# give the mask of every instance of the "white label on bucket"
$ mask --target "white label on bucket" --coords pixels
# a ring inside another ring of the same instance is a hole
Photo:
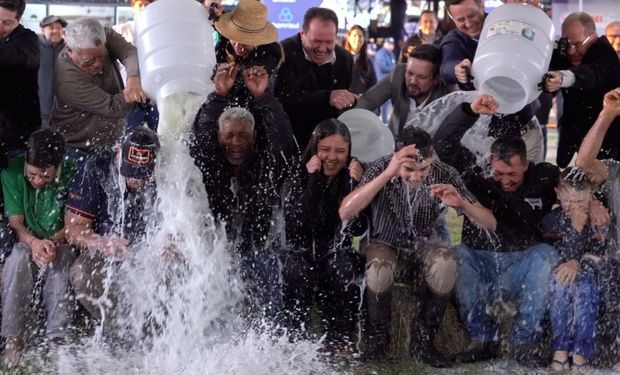
[[[503,20],[493,23],[488,29],[487,34],[487,38],[497,35],[514,35],[523,37],[531,41],[534,40],[535,32],[532,25],[523,22],[511,20]]]

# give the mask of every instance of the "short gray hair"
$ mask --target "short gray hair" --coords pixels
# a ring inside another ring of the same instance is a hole
[[[90,17],[83,17],[72,22],[65,28],[64,35],[64,39],[67,46],[72,50],[77,51],[81,49],[97,48],[106,43],[106,39],[105,30],[101,23],[94,18]]]
[[[231,121],[239,121],[245,123],[249,127],[249,131],[253,133],[255,123],[253,115],[246,109],[239,107],[233,107],[224,111],[220,116],[218,120],[219,129],[221,129],[224,123]]]

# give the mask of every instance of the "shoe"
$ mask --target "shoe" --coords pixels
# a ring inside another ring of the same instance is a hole
[[[452,366],[453,362],[448,358],[433,345],[429,342],[428,344],[420,347],[412,348],[411,351],[411,356],[414,361],[420,363],[426,364],[432,367],[439,368],[448,368]]]
[[[523,367],[533,368],[537,368],[546,367],[550,361],[551,357],[547,355],[543,351],[537,343],[525,343],[521,344],[515,344],[513,347],[513,352],[515,360]]]
[[[5,366],[10,367],[14,367],[19,363],[23,349],[23,345],[21,341],[18,337],[8,337],[7,340],[3,355],[3,362]]]
[[[460,364],[491,360],[499,357],[500,347],[499,342],[492,342],[472,341],[465,351],[456,354],[454,358],[454,362]]]

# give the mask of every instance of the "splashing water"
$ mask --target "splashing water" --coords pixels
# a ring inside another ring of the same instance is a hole
[[[195,166],[187,148],[186,135],[202,99],[180,95],[160,104],[160,140],[162,145],[156,177],[158,186],[157,218],[150,218],[148,234],[143,242],[133,247],[116,272],[124,306],[120,337],[121,346],[116,342],[107,345],[98,340],[88,339],[78,344],[61,348],[57,364],[58,372],[63,374],[120,373],[169,374],[324,374],[338,371],[319,361],[318,351],[321,344],[308,341],[290,341],[286,334],[274,335],[267,322],[249,322],[244,316],[244,286],[237,274],[237,267],[227,248],[223,228],[217,225],[209,210],[207,197],[200,172]]]

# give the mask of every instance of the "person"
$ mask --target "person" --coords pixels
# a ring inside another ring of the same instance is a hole
[[[414,113],[419,111],[434,100],[447,94],[449,90],[439,76],[439,69],[441,58],[441,52],[438,48],[431,45],[424,45],[413,51],[406,64],[398,64],[392,73],[387,76],[365,94],[359,98],[356,107],[376,111],[386,100],[390,100],[393,110],[389,120],[389,127],[397,141],[405,125]]]
[[[159,121],[159,113],[157,107],[148,100],[144,103],[134,103],[129,112],[126,119],[125,132],[129,132],[135,127],[145,125],[156,132]],[[133,19],[129,21],[119,24],[113,26],[112,29],[122,36],[130,44],[137,47],[136,22],[135,20],[145,7],[156,0],[132,0],[132,13]],[[116,64],[123,79],[123,82],[126,86],[127,78],[127,72],[125,68],[122,64]]]
[[[40,57],[41,61],[38,73],[38,89],[41,117],[41,124],[43,127],[48,126],[51,115],[53,102],[53,94],[54,73],[57,57],[60,52],[64,47],[63,29],[68,23],[63,19],[54,15],[50,15],[43,18],[40,23],[42,35],[39,36],[39,41]]]
[[[600,191],[607,197],[607,205],[611,213],[617,217],[620,212],[620,205],[617,196],[620,185],[620,163],[613,159],[598,159],[607,134],[615,120],[620,116],[620,86],[605,94],[602,109],[593,125],[586,135],[579,149],[575,164],[584,171],[587,177],[600,187]],[[617,343],[617,333],[620,326],[620,312],[618,308],[620,297],[613,293],[611,298],[602,298],[601,302],[606,304],[606,313],[603,317],[607,324],[601,334],[601,342],[611,347],[611,355],[615,363],[614,370],[620,371],[620,353]],[[603,285],[603,291],[617,290],[614,280],[618,278],[617,267],[615,277],[606,279],[608,282]],[[612,239],[617,243],[620,238],[620,229],[617,222],[611,234]],[[610,255],[617,259],[618,255],[617,247]]]
[[[572,368],[576,370],[586,370],[594,360],[596,351],[599,298],[595,273],[598,263],[602,263],[607,254],[606,228],[596,228],[589,223],[590,209],[596,186],[577,168],[568,167],[561,172],[558,186],[556,192],[561,205],[543,217],[543,234],[559,252],[560,264],[555,268],[551,287],[550,316],[553,333],[553,346],[554,352],[551,368],[557,372]],[[572,360],[569,364],[569,356],[572,352]]]
[[[1,0],[0,5],[0,126],[0,143],[7,158],[21,154],[25,149],[27,141],[32,132],[38,129],[41,123],[39,103],[37,88],[37,73],[40,63],[40,56],[38,38],[35,33],[21,25],[20,21],[25,9],[25,0]]]
[[[306,11],[301,32],[281,42],[284,52],[285,60],[278,72],[275,84],[275,93],[289,117],[298,146],[307,144],[314,128],[319,122],[327,118],[336,118],[340,112],[353,106],[358,96],[350,91],[353,67],[353,59],[349,53],[336,44],[336,35],[338,28],[338,18],[334,11],[324,8],[312,7]]]
[[[511,346],[516,359],[522,365],[529,367],[541,367],[549,362],[537,348],[543,314],[547,311],[552,271],[558,260],[557,250],[542,241],[542,219],[551,209],[556,200],[555,188],[557,184],[559,171],[556,166],[544,162],[536,164],[528,161],[525,142],[519,137],[508,135],[501,136],[494,141],[490,149],[489,170],[476,166],[475,156],[460,143],[463,132],[453,130],[442,134],[437,133],[433,141],[440,159],[455,167],[462,175],[467,187],[481,202],[483,206],[490,208],[497,219],[497,229],[492,236],[466,218],[463,226],[462,243],[455,251],[458,262],[459,272],[456,285],[456,292],[460,315],[472,340],[467,349],[456,355],[455,359],[459,364],[491,359],[499,356],[499,327],[488,314],[488,307],[500,301],[520,300],[519,313],[512,327]],[[480,95],[470,106],[474,113],[492,114],[498,109],[497,103],[490,95]]]
[[[69,185],[75,171],[74,163],[64,159],[64,140],[58,133],[48,129],[42,129],[31,133],[25,154],[11,159],[8,168],[2,171],[1,176],[5,202],[5,213],[18,241],[6,260],[2,276],[2,321],[1,334],[8,340],[3,355],[4,365],[13,366],[18,363],[25,343],[36,335],[36,329],[28,325],[34,318],[36,306],[42,301],[46,314],[45,329],[50,345],[60,344],[65,340],[72,316],[73,308],[69,279],[69,268],[75,258],[70,247],[65,244],[63,218]],[[37,291],[39,282],[43,289]]]
[[[353,69],[353,74],[350,91],[358,95],[364,94],[370,88],[377,83],[377,79],[373,63],[369,60],[367,53],[367,43],[364,29],[358,25],[353,25],[346,34],[343,43],[343,48],[352,54],[354,60]]]
[[[216,60],[218,64],[233,62],[238,65],[240,71],[257,67],[263,67],[269,75],[273,74],[282,61],[282,48],[278,42],[278,32],[274,25],[267,20],[267,7],[257,0],[240,0],[232,12],[223,13],[213,25],[220,35],[219,41],[216,47]],[[251,94],[245,87],[242,75],[239,74],[232,89],[228,93],[231,106],[247,107],[252,98]],[[218,69],[216,65],[214,72]]]
[[[274,215],[282,206],[281,188],[298,156],[297,149],[290,124],[281,104],[268,89],[268,74],[264,68],[246,69],[241,73],[235,63],[219,64],[214,80],[216,88],[203,105],[193,125],[190,152],[201,173],[209,199],[209,205],[217,222],[225,225],[226,233],[232,252],[241,264],[241,277],[249,286],[250,307],[269,318],[277,319],[282,310],[282,302],[279,267],[276,252],[280,247],[275,234],[276,222]],[[228,96],[235,83],[237,74],[243,74],[244,85],[253,97],[249,109],[229,106]]]
[[[362,163],[351,157],[351,139],[349,131],[345,124],[335,119],[326,119],[317,125],[302,157],[302,171],[294,177],[291,183],[295,192],[285,208],[287,241],[291,249],[286,257],[283,273],[283,292],[286,311],[292,316],[290,326],[298,332],[308,325],[309,317],[315,300],[320,311],[326,346],[338,352],[352,352],[355,347],[355,340],[361,296],[357,283],[363,278],[363,258],[352,246],[352,234],[361,232],[361,228],[342,230],[342,223],[338,215],[338,208],[343,198],[355,187],[363,175]]]
[[[389,37],[384,39],[382,46],[378,49],[374,59],[374,66],[378,81],[382,81],[384,77],[393,72],[396,66],[396,57],[394,54],[395,41],[393,37]],[[388,117],[390,110],[390,103],[387,101],[381,105],[381,117],[384,123],[388,124]]]
[[[66,141],[67,147],[67,156],[80,164],[85,162],[86,158],[104,149],[112,147],[122,136],[126,116],[133,103],[146,101],[146,97],[141,87],[138,66],[137,51],[135,47],[125,41],[123,37],[109,28],[104,28],[96,19],[87,17],[75,20],[65,28],[65,48],[59,55],[55,71],[54,100],[51,122],[51,127],[59,131]],[[116,62],[118,58],[128,72],[127,84],[124,88]]]
[[[595,24],[591,16],[583,12],[575,12],[568,15],[562,23],[562,36],[566,42],[566,51],[555,49],[551,62],[550,70],[545,81],[545,89],[550,92],[555,92],[561,90],[564,100],[562,116],[559,120],[559,140],[557,154],[557,165],[562,168],[567,166],[571,161],[585,135],[595,120],[602,107],[602,99],[605,93],[620,84],[620,63],[615,52],[604,36],[597,37]],[[620,127],[613,127],[601,151],[601,158],[612,158],[620,160],[620,149],[615,141],[620,135]]]
[[[137,127],[123,138],[113,149],[107,149],[88,159],[78,170],[69,190],[64,220],[67,242],[81,252],[70,269],[70,280],[80,303],[94,319],[100,322],[106,334],[116,325],[116,317],[120,315],[119,294],[113,280],[106,300],[102,301],[106,283],[106,275],[110,268],[114,269],[119,261],[123,259],[130,247],[144,238],[148,229],[148,220],[153,217],[156,195],[154,171],[160,146],[158,137],[153,131],[145,127]]]
[[[399,151],[379,159],[369,165],[357,188],[345,197],[340,206],[339,213],[341,220],[350,220],[362,214],[369,223],[369,239],[361,244],[366,260],[366,289],[365,294],[368,318],[367,350],[366,357],[372,360],[383,360],[390,342],[390,331],[392,288],[395,281],[402,281],[414,286],[419,294],[418,304],[422,308],[412,323],[411,330],[410,352],[414,360],[436,367],[448,367],[451,363],[433,344],[434,337],[441,323],[457,277],[456,261],[449,246],[448,239],[441,235],[444,231],[442,212],[448,207],[452,207],[464,213],[483,228],[493,232],[496,220],[488,209],[482,206],[465,187],[456,170],[436,158],[428,133],[413,127],[404,130],[401,138],[404,145]]]
[[[616,52],[616,53],[620,60],[620,21],[615,21],[608,24],[605,29],[605,36]]]
[[[435,12],[431,10],[425,10],[421,12],[418,22],[419,31],[415,34],[409,37],[404,44],[401,53],[400,63],[406,63],[411,52],[417,47],[424,44],[430,44],[440,48],[441,41],[443,37],[442,33],[438,29],[439,21]]]
[[[440,75],[446,84],[455,86],[459,83],[457,79],[456,71],[457,65],[463,70],[467,67],[471,66],[482,30],[485,16],[483,6],[481,0],[448,0],[446,3],[447,14],[454,23],[456,28],[448,32],[443,39],[441,43],[442,57],[442,61],[440,69]]]

